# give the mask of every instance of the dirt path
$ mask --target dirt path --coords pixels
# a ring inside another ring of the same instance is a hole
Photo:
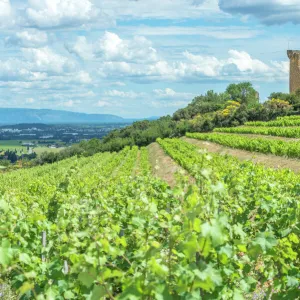
[[[223,134],[229,134],[243,136],[245,137],[258,138],[270,139],[279,140],[290,142],[295,141],[300,141],[300,139],[298,138],[291,138],[278,136],[264,135],[256,134],[232,133],[214,132],[214,133],[222,135]]]
[[[137,157],[134,168],[133,169],[132,174],[133,176],[137,176],[140,172],[140,150],[138,150]]]
[[[152,174],[156,177],[158,177],[165,181],[172,187],[176,186],[176,180],[175,173],[179,171],[184,171],[187,175],[187,172],[182,169],[171,157],[167,155],[159,145],[158,143],[152,143],[152,144],[148,146],[149,155],[149,159],[152,167]]]
[[[207,149],[209,152],[225,154],[231,155],[236,157],[241,160],[250,160],[256,163],[263,164],[268,167],[275,168],[286,168],[290,169],[298,174],[300,171],[300,160],[296,159],[291,159],[283,157],[273,155],[269,155],[258,153],[249,152],[249,151],[230,148],[215,143],[204,141],[200,141],[200,140],[183,137],[182,139],[186,141],[199,147]]]

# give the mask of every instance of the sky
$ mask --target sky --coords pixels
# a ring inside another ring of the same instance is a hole
[[[0,107],[43,108],[66,110],[79,112],[113,114],[128,118],[138,118],[171,114],[178,109],[184,107],[196,96],[211,90],[222,93],[228,84],[249,80],[260,94],[260,102],[265,101],[271,92],[288,92],[289,62],[286,53],[287,49],[300,49],[300,0],[0,0]]]

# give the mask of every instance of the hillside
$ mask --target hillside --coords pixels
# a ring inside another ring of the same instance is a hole
[[[20,299],[122,299],[222,299],[227,300],[300,299],[299,207],[300,155],[300,116],[294,115],[274,118],[274,116],[294,113],[294,107],[286,100],[273,99],[264,104],[250,104],[244,108],[248,115],[269,111],[272,121],[247,121],[244,126],[214,127],[213,132],[186,132],[182,138],[170,137],[180,122],[168,117],[155,121],[142,121],[110,134],[110,143],[95,139],[70,148],[56,156],[51,154],[53,161],[67,154],[73,157],[51,164],[0,174],[0,282],[0,291],[5,300]],[[226,124],[229,120],[237,120],[242,111],[241,106],[228,99],[214,114]],[[211,111],[187,120],[196,124],[211,115]],[[187,109],[194,114],[200,107],[196,101]],[[140,148],[133,143],[138,141],[151,145]],[[166,135],[152,143],[155,134]],[[105,152],[103,145],[113,148]],[[116,146],[121,147],[118,152],[113,151]],[[128,137],[119,137],[125,132]]]
[[[80,124],[97,123],[127,123],[131,121],[122,118],[114,115],[102,114],[90,114],[80,113],[58,110],[42,109],[4,108],[0,108],[0,124],[9,124],[32,123],[59,124]]]
[[[299,176],[289,171],[270,169],[218,153],[208,153],[182,139],[158,139],[155,149],[127,147],[118,153],[102,153],[86,158],[71,158],[58,163],[0,175],[1,210],[0,229],[1,246],[0,267],[6,295],[19,294],[24,299],[152,299],[183,299],[195,295],[192,299],[247,299],[262,299],[255,295],[269,295],[269,299],[298,299],[300,262],[297,254],[299,250],[298,228]],[[180,172],[171,181],[169,167]],[[172,188],[166,183],[165,179],[171,183]]]
[[[36,162],[41,164],[60,160],[75,154],[91,155],[99,152],[112,151],[119,151],[128,146],[146,146],[156,141],[157,138],[179,137],[183,136],[188,132],[207,132],[211,131],[215,128],[240,126],[249,121],[269,121],[278,117],[296,114],[300,114],[299,108],[300,102],[300,94],[294,94],[272,93],[267,101],[260,103],[256,92],[251,83],[246,82],[235,84],[230,84],[224,93],[216,93],[210,90],[206,94],[195,97],[186,107],[178,110],[171,116],[165,116],[155,120],[147,120],[137,121],[130,125],[120,129],[112,131],[101,140],[92,140],[87,142],[83,142],[79,145],[50,157],[45,155]]]

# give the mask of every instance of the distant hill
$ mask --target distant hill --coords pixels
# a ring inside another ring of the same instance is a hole
[[[63,124],[96,123],[129,123],[134,120],[129,119],[125,119],[121,117],[115,115],[105,114],[89,114],[58,110],[42,109],[34,109],[12,108],[0,108],[0,124],[8,124],[31,123],[58,124]]]

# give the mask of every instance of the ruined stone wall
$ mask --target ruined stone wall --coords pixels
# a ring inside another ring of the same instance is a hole
[[[296,50],[288,50],[287,53],[290,60],[290,93],[294,93],[297,89],[300,89],[300,51]]]

